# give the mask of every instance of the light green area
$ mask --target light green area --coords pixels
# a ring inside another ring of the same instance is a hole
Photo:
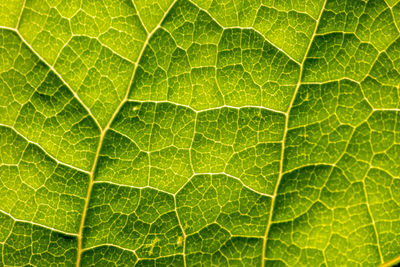
[[[273,259],[280,259],[290,266],[320,266],[326,264],[333,266],[356,266],[360,265],[373,266],[380,261],[376,236],[367,207],[363,183],[349,181],[340,169],[333,167],[320,165],[311,167],[302,168],[284,176],[276,200],[277,209],[275,211],[266,248],[266,257]]]
[[[98,121],[101,127],[105,126],[112,116],[113,112],[125,96],[126,89],[129,83],[129,78],[133,70],[133,65],[129,62],[115,54],[110,49],[103,47],[99,41],[95,39],[83,36],[77,36],[72,38],[68,44],[61,52],[55,64],[55,68],[69,85],[76,92]]]
[[[18,30],[21,35],[41,57],[56,69],[61,75],[70,88],[76,93],[93,114],[94,118],[104,127],[110,119],[113,113],[126,94],[133,68],[133,64],[137,59],[146,38],[146,32],[131,0],[112,0],[100,1],[72,0],[28,0],[25,4]]]
[[[128,102],[122,108],[111,126],[111,130],[107,132],[102,149],[100,152],[96,180],[107,181],[136,186],[145,186],[149,185],[173,193],[177,192],[193,173],[189,155],[195,124],[195,112],[188,108],[167,103],[141,103]]]
[[[78,232],[81,214],[80,212],[83,208],[89,180],[89,176],[71,168],[58,164],[35,145],[28,142],[9,128],[1,126],[0,129],[1,136],[0,141],[0,152],[3,156],[0,162],[0,174],[1,180],[0,189],[2,197],[0,204],[0,209],[8,214],[12,214],[15,218],[45,225],[71,233]]]
[[[42,267],[49,266],[71,266],[75,263],[77,238],[66,235],[28,223],[20,222],[15,222],[9,217],[0,212],[0,248],[2,256],[2,266],[38,266]]]
[[[72,92],[65,86],[58,76],[53,73],[21,40],[12,30],[0,29],[0,58],[2,59],[0,67],[0,90],[1,94],[0,103],[0,123],[13,129],[31,141],[38,144],[60,161],[85,170],[90,170],[95,154],[98,141],[99,131],[93,119],[74,96]]]
[[[372,108],[364,98],[359,84],[346,80],[342,80],[339,82],[333,82],[320,84],[301,85],[295,99],[291,110],[285,146],[284,170],[287,171],[297,167],[313,164],[334,164],[338,161],[345,150],[348,143],[356,126],[366,120],[371,113]]]
[[[119,1],[119,0],[92,1],[76,0],[28,0],[25,4],[18,30],[21,34],[41,56],[51,64],[54,64],[64,46],[69,46],[70,39],[74,36],[85,36],[95,38],[99,40],[101,44],[111,49],[121,56],[129,59],[135,61],[146,37],[146,34],[132,2],[128,0]]]
[[[269,197],[262,196],[246,188],[238,181],[225,175],[199,175],[193,177],[176,196],[177,211],[181,219],[182,226],[187,234],[191,234],[196,233],[202,229],[211,227],[213,223],[218,224],[211,228],[222,229],[217,231],[222,231],[227,233],[224,235],[263,236],[265,230],[263,226],[265,225],[271,201]],[[200,231],[197,235],[209,231],[209,230]],[[250,206],[242,203],[255,203]],[[193,236],[192,241],[196,242]]]
[[[165,15],[169,15],[166,12],[173,2],[172,0],[163,0],[159,1],[147,0],[135,0],[134,3],[136,7],[141,20],[148,32],[151,32],[156,27],[157,27],[160,21]]]
[[[2,1],[0,4],[0,26],[2,26],[14,28],[17,26],[24,1],[25,0],[10,0],[8,1]]]
[[[378,53],[374,47],[369,43],[361,42],[354,34],[337,32],[316,36],[312,44],[307,58],[304,64],[303,81],[308,82],[326,82],[334,80],[346,79],[346,78],[361,82],[369,72],[371,68],[371,63],[373,63],[378,55]]]
[[[301,62],[305,55],[309,43],[316,25],[316,21],[307,14],[297,12],[290,9],[287,11],[269,5],[267,6],[261,6],[254,21],[254,28],[260,32],[271,42],[288,53],[292,57],[299,62]]]
[[[338,0],[334,1],[327,1],[326,8],[321,18],[321,21],[318,29],[318,33],[340,32],[354,33],[360,41],[372,44],[377,50],[382,51],[395,40],[399,37],[399,30],[396,25],[393,15],[388,5],[386,4],[392,1],[369,0],[371,1],[356,0],[352,1],[343,1]]]
[[[395,0],[305,0],[192,0],[164,1],[132,0],[11,0],[0,4],[0,266],[75,266],[78,258],[81,266],[377,266],[400,255],[400,2]]]
[[[129,98],[135,100],[168,101],[189,106],[196,110],[200,110],[228,105],[238,107],[250,105],[261,106],[282,111],[286,111],[288,107],[299,76],[299,66],[283,53],[272,45],[261,35],[252,29],[224,29],[209,15],[194,5],[184,1],[180,1],[171,9],[170,14],[163,23],[161,28],[155,32],[145,50],[133,81]]]
[[[159,191],[155,189],[140,189],[117,186],[105,183],[100,184],[95,184],[93,190],[93,196],[88,211],[88,215],[84,231],[84,247],[92,247],[106,243],[110,244],[114,244],[124,248],[135,250],[139,258],[156,258],[173,254],[182,253],[183,249],[183,243],[178,241],[183,239],[182,230],[178,221],[177,214],[174,209],[174,201],[173,196]]]
[[[249,108],[238,109],[223,108],[199,113],[197,118],[196,129],[192,146],[191,157],[194,170],[197,173],[217,173],[224,172],[240,179],[247,185],[260,192],[272,194],[274,186],[278,177],[281,146],[279,142],[282,138],[284,123],[284,116],[261,109]]]
[[[136,262],[137,258],[134,253],[121,249],[111,246],[100,246],[100,247],[85,251],[82,256],[82,266],[122,266],[126,267],[131,266]]]

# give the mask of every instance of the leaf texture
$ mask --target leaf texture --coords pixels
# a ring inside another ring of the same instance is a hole
[[[0,4],[0,266],[379,266],[390,266],[400,261],[400,3],[396,0],[295,0],[291,1],[261,0],[133,0],[9,0]]]

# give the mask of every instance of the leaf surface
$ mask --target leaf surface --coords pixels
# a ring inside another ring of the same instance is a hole
[[[99,1],[77,0],[11,0],[0,3],[0,234],[1,266],[365,266],[390,265],[400,261],[400,58],[400,3],[396,0],[309,0],[305,1],[239,0],[162,0],[109,0]]]

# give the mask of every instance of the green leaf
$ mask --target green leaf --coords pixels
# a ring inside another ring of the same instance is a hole
[[[295,0],[291,1],[255,0],[161,0],[9,0],[0,4],[0,266],[361,266],[396,265],[400,259],[400,0]]]

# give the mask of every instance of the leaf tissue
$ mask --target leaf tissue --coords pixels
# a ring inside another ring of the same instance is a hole
[[[4,0],[0,6],[0,266],[351,266],[391,266],[400,262],[400,0]]]

